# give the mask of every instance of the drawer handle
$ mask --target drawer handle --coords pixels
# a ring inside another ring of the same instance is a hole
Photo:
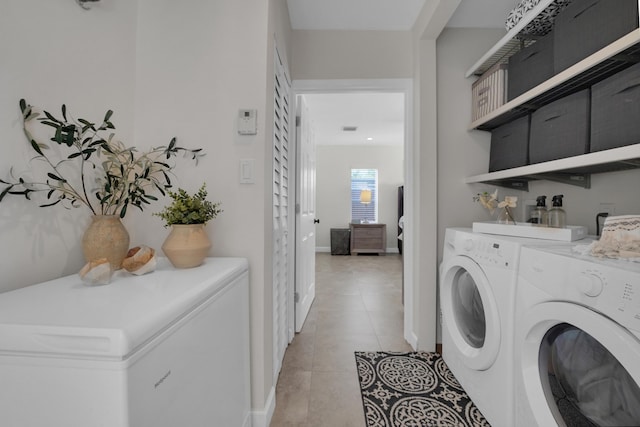
[[[555,115],[545,119],[544,122],[548,122],[556,119],[562,117],[562,114],[559,114]]]
[[[616,91],[616,95],[624,93],[632,90],[636,88],[640,87],[640,82],[636,82],[636,83],[631,84],[617,92]]]
[[[590,5],[576,14],[574,17],[575,20],[577,18],[588,10],[594,7],[600,1],[595,1]]]
[[[530,59],[539,53],[539,51],[534,51],[529,54],[529,55],[524,58],[523,58],[522,62],[524,62]]]

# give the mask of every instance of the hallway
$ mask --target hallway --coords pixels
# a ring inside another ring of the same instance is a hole
[[[354,351],[412,351],[403,336],[402,275],[402,257],[396,253],[383,256],[333,256],[327,253],[317,253],[316,258],[316,298],[301,333],[297,334],[286,351],[276,390],[276,406],[270,427],[365,427],[364,418],[354,356]]]

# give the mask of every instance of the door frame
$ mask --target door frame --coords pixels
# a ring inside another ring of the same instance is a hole
[[[415,170],[413,159],[417,153],[414,147],[413,128],[414,107],[413,98],[413,79],[333,79],[331,80],[293,80],[291,96],[295,100],[298,95],[332,93],[345,93],[388,92],[403,93],[405,98],[404,151],[404,230],[414,230],[414,215],[418,214],[419,205],[415,203],[417,192],[416,187],[419,181],[419,171]],[[417,350],[418,340],[417,325],[414,324],[414,295],[417,295],[417,286],[414,279],[414,256],[415,250],[414,233],[403,233],[403,275],[404,297],[404,338],[413,348]],[[296,149],[298,149],[298,141],[296,140]]]

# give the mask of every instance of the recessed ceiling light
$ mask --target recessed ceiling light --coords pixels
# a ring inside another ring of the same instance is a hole
[[[371,137],[367,137],[366,139],[367,141],[371,141],[374,139]]]

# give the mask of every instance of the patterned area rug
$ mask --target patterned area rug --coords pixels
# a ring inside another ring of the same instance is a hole
[[[387,352],[356,352],[355,356],[360,384],[366,422],[368,427],[491,427],[461,387],[439,354],[422,352],[399,353]]]

